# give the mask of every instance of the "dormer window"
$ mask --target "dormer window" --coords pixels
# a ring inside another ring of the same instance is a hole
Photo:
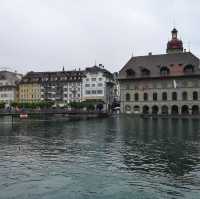
[[[194,72],[194,66],[192,65],[186,65],[184,68],[184,73],[189,74]]]
[[[150,75],[150,71],[148,69],[144,68],[141,70],[141,75],[144,76],[149,76]]]
[[[165,76],[169,75],[170,73],[170,72],[169,68],[164,66],[164,68],[163,66],[160,70],[160,75]]]
[[[135,75],[135,71],[131,69],[127,69],[126,71],[127,77],[134,77]]]

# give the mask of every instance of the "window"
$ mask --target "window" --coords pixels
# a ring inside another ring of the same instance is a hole
[[[137,93],[136,92],[134,96],[135,100],[135,101],[139,101],[139,94]]]
[[[167,94],[168,93],[164,92],[162,94],[162,99],[163,101],[167,101]]]
[[[172,94],[172,99],[173,101],[177,101],[177,94],[178,93],[174,92]]]
[[[91,93],[91,91],[90,90],[86,90],[86,95],[90,95]]]
[[[131,98],[129,93],[127,93],[126,96],[126,101],[129,102]]]
[[[90,84],[85,84],[85,87],[90,87]]]
[[[182,95],[182,100],[187,100],[188,96],[187,98],[187,92],[183,92]]]
[[[88,83],[89,79],[89,78],[87,78],[86,80]]]
[[[160,71],[160,75],[165,76],[169,75],[170,71],[169,68],[165,67],[161,67]]]
[[[102,83],[98,83],[98,87],[102,87],[104,85]]]
[[[157,93],[153,93],[153,101],[157,101]]]
[[[95,84],[92,84],[92,87],[95,87]]]
[[[96,81],[96,78],[92,78],[92,81]]]
[[[195,91],[193,93],[193,100],[198,100],[198,93],[199,92]]]
[[[184,73],[189,74],[194,72],[194,66],[192,65],[186,65],[184,68]]]
[[[141,70],[141,75],[145,77],[145,76],[149,76],[150,75],[150,71],[148,69],[144,68]]]
[[[144,101],[148,101],[148,94],[146,93],[144,93],[144,97],[143,95],[144,99]]]
[[[96,94],[96,90],[92,90],[92,94]]]
[[[127,77],[131,77],[135,76],[135,72],[131,69],[127,69],[126,71]]]
[[[99,78],[99,81],[102,81],[102,78]]]
[[[104,92],[101,90],[97,90],[97,94],[102,94]]]

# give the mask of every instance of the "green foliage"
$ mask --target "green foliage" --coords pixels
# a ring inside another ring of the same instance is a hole
[[[0,109],[6,108],[5,107],[5,103],[4,102],[0,102]]]
[[[52,107],[54,103],[52,102],[45,102],[41,101],[43,102],[30,102],[32,103],[26,102],[19,103],[17,102],[13,102],[11,105],[11,106],[17,108],[15,107],[22,108],[27,108],[31,109],[42,108],[48,108]]]

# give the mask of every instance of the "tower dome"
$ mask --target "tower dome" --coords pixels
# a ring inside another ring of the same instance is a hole
[[[171,31],[172,37],[172,38],[167,44],[167,53],[178,53],[183,52],[183,44],[182,40],[178,39],[177,34],[178,36],[178,32],[176,28],[175,28]]]

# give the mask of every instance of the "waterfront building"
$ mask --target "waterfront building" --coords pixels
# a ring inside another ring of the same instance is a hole
[[[85,72],[85,76],[83,79],[83,101],[97,101],[102,102],[107,106],[107,110],[111,106],[114,98],[114,79],[113,74],[106,70],[102,64],[98,65],[100,66],[95,66],[86,68],[84,74]]]
[[[77,70],[79,71],[73,70],[75,71],[65,71],[63,67],[63,71],[53,72],[30,72],[25,75],[20,83],[19,87],[20,95],[20,101],[23,102],[49,101],[51,101],[60,104],[58,103],[63,103],[67,102],[68,103],[74,101],[78,102],[82,101],[82,78],[84,74],[83,71]]]
[[[121,112],[124,113],[161,114],[199,114],[200,102],[200,71],[199,67],[200,63],[199,58],[190,52],[186,52],[183,47],[183,42],[177,38],[178,31],[174,28],[172,31],[172,39],[167,44],[166,54],[154,55],[150,53],[146,56],[138,56],[132,57],[124,67],[120,70],[119,74],[120,90]]]
[[[18,95],[17,89],[17,85],[20,80],[22,77],[22,75],[15,72],[5,71],[0,71],[0,102],[8,103],[8,104],[12,102],[17,101]]]

